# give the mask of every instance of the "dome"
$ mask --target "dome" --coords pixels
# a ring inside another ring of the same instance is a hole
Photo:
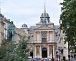
[[[23,28],[27,28],[27,25],[25,24],[22,25]]]
[[[42,12],[40,19],[41,19],[41,23],[44,24],[48,24],[50,22],[50,18],[48,13],[44,12],[43,14]]]
[[[43,13],[42,12],[41,17],[49,17],[49,14],[47,13]]]

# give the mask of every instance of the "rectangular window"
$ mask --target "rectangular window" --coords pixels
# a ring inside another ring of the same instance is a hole
[[[42,38],[42,42],[47,42],[47,38]]]
[[[47,42],[47,31],[42,31],[41,34],[42,42]]]

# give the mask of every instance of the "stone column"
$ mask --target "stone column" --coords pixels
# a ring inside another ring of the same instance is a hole
[[[41,31],[39,31],[39,42],[41,42]]]
[[[49,45],[49,58],[52,58],[52,45]]]
[[[36,45],[35,47],[35,51],[34,54],[35,52],[35,57],[33,58],[36,58]]]
[[[40,33],[40,40],[38,41],[42,42],[41,39],[41,31],[39,31]]]
[[[53,57],[55,57],[55,46],[53,44]]]
[[[42,53],[41,44],[40,47],[40,58],[42,58]]]
[[[35,58],[35,45],[33,45],[33,58]]]
[[[50,40],[49,30],[48,32],[47,30],[47,42],[51,41]]]
[[[35,31],[34,36],[34,40],[36,43],[37,39],[37,36]]]
[[[55,32],[53,30],[53,34],[52,32],[53,36],[52,37],[53,43],[55,40]]]
[[[48,44],[47,51],[47,58],[49,58],[49,46]]]

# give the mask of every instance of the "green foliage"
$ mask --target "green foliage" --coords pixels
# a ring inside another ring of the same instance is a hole
[[[61,3],[62,6],[61,11],[62,9],[62,14],[60,16],[60,21],[62,21],[61,25],[60,23],[61,27],[61,28],[65,34],[65,36],[66,36],[68,37],[64,40],[66,41],[70,43],[68,44],[72,47],[70,47],[72,51],[74,49],[76,53],[76,48],[75,50],[76,46],[75,47],[76,43],[75,45],[76,39],[76,0],[63,0],[63,3]],[[67,23],[69,23],[69,28],[67,28]]]
[[[28,52],[27,45],[27,41],[23,39],[22,40],[21,39],[19,43],[14,42],[16,41],[12,41],[4,40],[5,41],[1,44],[0,49],[0,61],[27,61],[28,54],[26,53]]]
[[[4,61],[4,59],[6,55],[6,48],[5,44],[7,44],[3,41],[0,47],[0,61]]]

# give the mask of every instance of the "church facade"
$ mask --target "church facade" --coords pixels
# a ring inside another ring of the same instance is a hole
[[[53,24],[55,23],[51,23],[50,20],[49,14],[47,13],[45,9],[44,8],[44,12],[41,14],[40,21],[40,22],[35,25],[37,26],[32,26],[29,28],[28,29],[28,35],[29,33],[28,38],[29,39],[28,46],[29,50],[30,48],[29,52],[29,56],[33,58],[51,58],[56,56],[57,44],[57,40],[58,42],[56,35],[56,31],[55,27],[57,27]]]

